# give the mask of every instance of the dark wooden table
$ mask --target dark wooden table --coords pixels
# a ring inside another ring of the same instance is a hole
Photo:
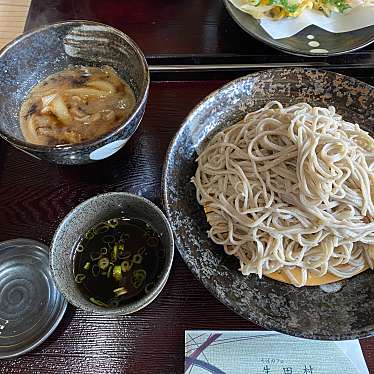
[[[161,205],[160,181],[163,162],[168,144],[188,112],[199,100],[231,78],[244,74],[243,70],[232,69],[224,73],[210,73],[153,74],[148,105],[142,124],[125,148],[111,158],[95,164],[77,167],[59,167],[38,161],[0,141],[0,240],[26,237],[49,243],[58,224],[68,211],[87,198],[106,191],[126,191],[140,194]],[[177,252],[169,280],[162,294],[150,306],[132,316],[114,317],[103,317],[78,310],[70,306],[55,333],[44,343],[32,352],[19,358],[0,362],[0,373],[101,373],[182,373],[184,358],[184,330],[189,329],[259,329],[259,327],[241,318],[218,302],[191,274]],[[341,71],[373,84],[374,49],[370,47],[354,54],[326,59],[308,59],[284,54],[264,45],[245,34],[229,17],[219,0],[114,0],[99,1],[81,0],[33,0],[26,28],[30,29],[46,23],[69,19],[91,19],[110,24],[128,33],[141,46],[151,64],[189,63],[194,64],[217,63],[249,63],[248,71],[260,69],[263,64],[273,63],[285,66],[290,63],[310,63]],[[374,372],[374,339],[363,339],[361,343],[369,369]]]

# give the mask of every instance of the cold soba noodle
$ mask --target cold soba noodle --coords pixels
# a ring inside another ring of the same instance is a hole
[[[21,108],[20,115],[21,130],[26,141],[34,144],[45,145],[70,144],[79,143],[97,138],[109,132],[130,116],[134,109],[135,103],[134,93],[127,83],[119,77],[117,73],[108,65],[101,68],[89,67],[72,67],[48,77],[33,88]]]
[[[305,102],[284,108],[279,102],[270,102],[264,108],[246,115],[242,121],[216,134],[197,159],[198,167],[193,181],[197,189],[197,201],[204,206],[211,228],[208,234],[215,243],[223,245],[226,253],[237,257],[240,261],[240,271],[245,274],[271,275],[282,271],[295,286],[305,286],[311,277],[323,277],[329,274],[341,279],[350,277],[373,265],[373,258],[374,228],[373,182],[374,156],[374,140],[356,124],[346,122],[335,111],[334,107],[324,108],[312,107]],[[295,277],[295,271],[299,273],[300,277]]]

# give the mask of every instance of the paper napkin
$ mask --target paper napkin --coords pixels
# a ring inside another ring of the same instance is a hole
[[[332,341],[322,341],[303,339],[290,336],[271,331],[202,331],[194,330],[185,332],[185,373],[192,374],[204,374],[208,373],[223,374],[346,374],[369,374],[358,340],[336,342]]]

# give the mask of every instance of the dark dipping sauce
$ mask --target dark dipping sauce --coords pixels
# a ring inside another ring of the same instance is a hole
[[[160,276],[164,264],[165,252],[158,235],[149,224],[139,219],[130,218],[113,218],[98,224],[89,230],[79,241],[75,249],[73,258],[74,266],[74,278],[80,291],[90,302],[103,307],[117,307],[139,299],[151,291]]]

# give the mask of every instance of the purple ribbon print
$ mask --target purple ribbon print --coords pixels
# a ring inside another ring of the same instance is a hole
[[[199,346],[188,356],[185,357],[185,369],[184,373],[186,373],[191,367],[196,366],[206,369],[206,371],[215,374],[226,374],[222,370],[212,365],[207,361],[199,360],[198,357],[210,345],[222,335],[221,333],[218,333],[209,335],[207,339]],[[190,339],[194,340],[191,336]]]

